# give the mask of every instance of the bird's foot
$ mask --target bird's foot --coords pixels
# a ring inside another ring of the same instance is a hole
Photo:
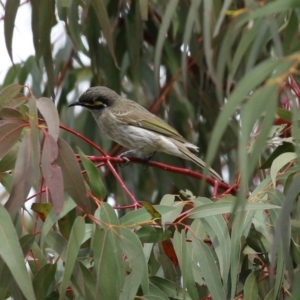
[[[145,164],[143,165],[143,169],[147,169],[149,165],[149,162],[155,154],[156,152],[155,151],[153,152],[146,158],[145,159]]]
[[[123,162],[119,164],[122,168],[126,166],[130,163],[130,161],[128,157],[126,157],[128,151],[125,152],[120,154],[119,157],[123,158],[125,162],[123,164]]]

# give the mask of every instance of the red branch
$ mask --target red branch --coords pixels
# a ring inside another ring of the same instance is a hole
[[[192,177],[198,179],[203,180],[213,187],[217,187],[217,189],[228,190],[229,190],[233,193],[237,193],[237,187],[233,187],[223,182],[219,182],[214,179],[210,177],[206,177],[202,174],[185,168],[176,167],[154,161],[149,161],[148,164],[150,166],[171,172],[181,174]],[[123,163],[125,162],[124,158],[119,157],[115,157],[105,156],[107,157],[88,156],[89,159],[93,162],[100,162],[107,163],[108,161],[112,163]],[[138,158],[134,157],[128,157],[131,163],[132,162],[144,165],[146,160]]]

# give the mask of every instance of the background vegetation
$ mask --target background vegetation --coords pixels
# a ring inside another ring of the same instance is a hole
[[[7,50],[12,63],[1,85],[0,102],[0,180],[3,190],[0,208],[0,299],[189,299],[299,299],[300,264],[299,145],[299,65],[300,61],[299,22],[299,0],[254,1],[224,0],[181,0],[159,1],[152,0],[114,1],[95,0],[87,1],[66,0],[30,1],[9,0],[4,3],[5,13],[2,19]],[[166,120],[189,140],[200,147],[200,155],[224,177],[226,183],[216,182],[208,178],[203,185],[201,171],[188,162],[159,153],[145,171],[142,159],[134,158],[129,166],[121,168],[122,159],[115,156],[124,149],[110,141],[100,132],[90,114],[84,110],[67,109],[67,104],[76,101],[85,88],[97,85],[105,85],[139,103]],[[35,55],[20,63],[14,63],[13,48],[14,23],[19,9],[24,5],[30,6],[32,13],[27,20],[31,23]],[[58,39],[51,38],[51,33],[58,24],[63,29]]]

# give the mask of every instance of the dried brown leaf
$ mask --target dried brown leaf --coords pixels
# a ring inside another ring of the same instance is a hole
[[[48,129],[49,134],[53,137],[55,141],[57,141],[59,133],[59,118],[57,110],[53,102],[48,98],[43,97],[38,99],[37,100],[37,107],[40,112],[44,118],[46,122]]]
[[[64,198],[64,190],[63,177],[62,172],[60,167],[54,163],[58,155],[58,149],[57,144],[53,137],[49,134],[45,134],[45,137],[43,146],[43,150],[41,160],[41,168],[44,179],[46,184],[49,189],[51,197],[52,203],[53,203],[56,214],[60,213],[63,206]]]
[[[27,132],[24,136],[19,149],[16,163],[15,168],[13,174],[13,181],[12,190],[9,198],[5,205],[5,207],[11,215],[14,215],[18,210],[24,203],[32,186],[34,178],[34,170],[32,150],[32,142],[31,133]]]
[[[23,129],[24,125],[17,122],[16,123],[12,122],[5,122],[3,119],[0,124],[0,158],[2,158],[15,144],[19,139],[21,133]]]

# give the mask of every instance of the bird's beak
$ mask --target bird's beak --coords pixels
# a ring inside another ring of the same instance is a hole
[[[69,105],[67,106],[69,107],[76,106],[80,105],[78,106],[82,106],[82,103],[78,102],[75,102]]]

